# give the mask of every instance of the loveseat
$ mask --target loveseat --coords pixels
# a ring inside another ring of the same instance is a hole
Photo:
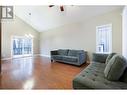
[[[56,61],[63,62],[69,64],[71,64],[79,66],[86,62],[87,55],[86,51],[82,50],[76,50],[62,49],[57,49],[59,50],[54,50],[50,52],[51,56],[51,62]]]
[[[88,64],[88,67],[87,67],[77,75],[74,79],[72,83],[73,83],[73,88],[76,89],[127,89],[127,63],[126,59],[122,56],[117,54],[113,54],[113,53],[109,55],[105,54],[98,54],[94,53],[93,56],[92,64],[91,62],[89,66]]]

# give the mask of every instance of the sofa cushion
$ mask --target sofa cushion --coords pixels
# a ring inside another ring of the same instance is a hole
[[[68,56],[75,56],[75,57],[79,55],[77,54],[84,52],[83,50],[69,50],[68,52]]]
[[[110,60],[106,66],[105,70],[104,71],[105,77],[109,80],[110,80],[114,81],[119,80],[122,75],[124,71],[127,66],[127,62],[125,58],[122,56],[117,54],[113,56],[111,60]]]
[[[92,60],[92,61],[96,62],[105,63],[106,60],[108,56],[108,54],[95,53],[93,53]]]
[[[64,49],[63,51],[63,49],[59,49],[58,52],[59,55],[67,55],[68,53],[68,49]]]
[[[109,64],[108,63],[110,60],[116,53],[110,53],[107,58],[105,64]]]
[[[60,55],[53,55],[52,58],[56,60],[62,60],[64,58]]]
[[[127,84],[123,82],[117,81],[118,82],[114,81],[111,81],[106,79],[103,72],[105,68],[106,64],[101,64],[97,62],[94,62],[92,63],[87,67],[80,73],[77,75],[73,81],[73,88],[78,89],[90,89],[88,88],[93,89],[122,89],[120,88],[124,89],[127,89]]]
[[[77,62],[78,60],[78,58],[73,56],[63,56],[63,60],[69,62]]]

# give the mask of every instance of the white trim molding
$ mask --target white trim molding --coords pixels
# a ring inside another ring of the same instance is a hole
[[[47,55],[41,54],[41,56],[48,57],[50,57],[50,55]]]
[[[20,58],[29,57],[41,56],[41,54],[35,54],[31,56],[23,56],[15,58],[12,57],[8,58],[3,58],[0,60],[7,60]]]
[[[0,60],[8,60],[13,59],[11,57],[9,58],[3,58]]]

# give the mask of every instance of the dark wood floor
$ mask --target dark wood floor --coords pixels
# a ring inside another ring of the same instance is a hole
[[[0,84],[0,88],[3,89],[72,89],[72,81],[75,76],[76,75],[88,65],[89,64],[85,64],[80,67],[75,66],[61,63],[56,62],[52,63],[51,63],[49,58],[43,57],[27,57],[23,58],[20,58],[11,60],[3,61],[2,62],[2,75],[0,78],[1,83]]]

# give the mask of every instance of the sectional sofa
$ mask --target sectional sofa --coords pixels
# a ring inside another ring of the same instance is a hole
[[[111,55],[103,54],[98,54],[94,53],[93,55],[93,59],[91,64],[80,73],[75,77],[72,83],[73,83],[73,88],[76,89],[127,89],[127,63],[126,59],[122,56],[114,53],[109,54]]]
[[[86,62],[87,56],[87,52],[83,50],[76,50],[62,49],[57,49],[59,50],[54,50],[50,52],[51,54],[51,62],[56,61],[63,62],[67,64],[71,64],[79,66]]]

